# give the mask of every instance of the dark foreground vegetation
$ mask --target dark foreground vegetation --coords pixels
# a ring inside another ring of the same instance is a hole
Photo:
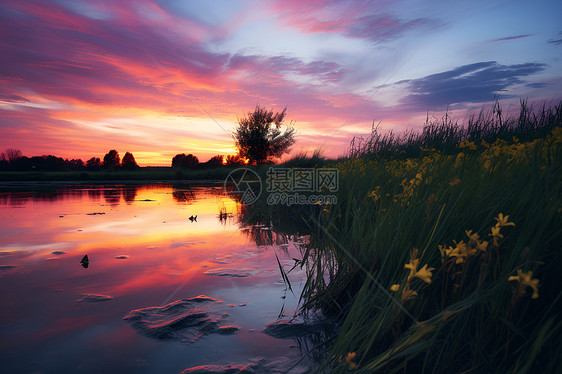
[[[302,296],[302,311],[319,310],[336,318],[342,323],[338,335],[317,347],[329,351],[323,364],[333,372],[394,373],[560,373],[562,362],[562,250],[562,105],[532,111],[522,102],[521,116],[506,119],[499,108],[471,119],[465,128],[453,123],[446,117],[438,123],[427,123],[422,132],[398,136],[373,132],[370,138],[353,142],[349,157],[334,164],[341,172],[336,204],[304,207],[268,207],[275,214],[285,212],[310,232],[310,241],[300,262],[309,275]],[[254,209],[267,209],[266,204],[258,205]],[[321,167],[323,160],[317,159],[313,163]]]

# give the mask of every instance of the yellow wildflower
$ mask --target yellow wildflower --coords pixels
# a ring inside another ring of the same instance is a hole
[[[497,220],[497,224],[495,224],[501,226],[499,227],[510,226],[515,226],[515,223],[511,222],[508,222],[509,215],[504,216],[502,213],[499,213],[498,217],[494,219]]]
[[[453,186],[459,184],[461,181],[459,177],[455,176],[456,177],[453,177],[449,183],[450,186]]]
[[[469,246],[463,241],[458,242],[454,241],[456,246],[454,249],[451,245],[448,249],[443,249],[443,247],[440,247],[441,254],[445,253],[449,257],[456,257],[455,263],[458,264],[464,263],[468,257],[475,255],[477,251],[476,249]]]
[[[379,199],[380,199],[380,195],[379,192],[380,186],[376,186],[375,189],[368,194],[368,197],[372,198],[375,202]]]
[[[355,352],[352,352],[348,353],[345,360],[352,370],[353,369],[357,369],[358,367],[358,365],[356,363],[352,362],[355,358],[356,357],[356,353]]]
[[[417,266],[419,265],[419,259],[411,259],[409,263],[404,266],[405,269],[409,269],[410,271],[409,275],[408,276],[408,281],[410,281],[414,277],[417,270]]]
[[[427,268],[427,264],[420,269],[420,270],[415,273],[415,277],[417,277],[425,282],[429,284],[431,283],[432,272],[431,271],[436,269],[432,268]]]
[[[396,292],[399,290],[400,286],[400,284],[393,284],[390,288],[391,291]]]
[[[467,141],[469,140],[464,140],[464,141],[460,143],[458,147],[461,148],[467,148],[471,150],[476,150],[477,148],[476,144],[473,142]]]
[[[476,249],[481,250],[479,251],[485,252],[487,251],[488,241],[486,241],[480,242],[478,241],[474,244],[476,244]]]
[[[453,250],[452,246],[447,249],[445,246],[439,245],[438,244],[438,248],[440,252],[442,257],[446,257],[450,256],[450,254]]]
[[[463,161],[465,154],[463,152],[459,152],[461,153],[457,154],[455,161],[454,168],[458,168],[461,164]]]
[[[499,223],[495,225],[497,226],[492,227],[490,236],[493,237],[493,242],[495,246],[498,246],[498,239],[504,238],[503,237],[503,236],[500,232],[501,226],[499,226]]]
[[[528,271],[527,273],[523,273],[521,269],[517,269],[517,276],[510,276],[507,281],[516,281],[519,283],[520,287],[523,286],[531,287],[533,290],[532,298],[535,299],[539,297],[538,291],[539,279],[532,279],[533,271]]]
[[[465,230],[465,232],[469,238],[469,244],[475,244],[479,239],[479,235],[476,233],[474,233],[473,235],[472,230]]]

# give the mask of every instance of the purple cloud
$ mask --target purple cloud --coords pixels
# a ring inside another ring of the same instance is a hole
[[[494,43],[498,42],[505,41],[520,39],[531,37],[536,35],[538,34],[526,34],[522,35],[512,36],[500,38],[492,40],[488,43]]]
[[[498,98],[510,98],[510,95],[499,95],[498,92],[503,91],[513,85],[523,83],[523,78],[543,71],[547,65],[540,63],[530,63],[511,65],[501,65],[494,61],[489,61],[466,65],[441,73],[429,75],[422,78],[397,82],[409,85],[409,89],[412,93],[404,98],[402,103],[412,109],[416,108],[420,110],[431,109],[437,109],[441,110],[448,105],[467,102],[476,103],[488,102]]]

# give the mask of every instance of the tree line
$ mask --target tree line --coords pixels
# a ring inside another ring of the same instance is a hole
[[[254,165],[268,163],[288,152],[290,147],[294,144],[294,129],[288,126],[284,132],[281,128],[286,115],[286,108],[282,111],[276,113],[263,107],[256,105],[255,109],[247,113],[247,115],[238,120],[238,127],[232,136],[239,154],[235,155],[216,155],[204,163],[200,163],[198,158],[192,154],[181,153],[174,156],[171,163],[172,168],[215,168],[225,166],[233,166]],[[31,171],[95,170],[108,169],[120,169],[133,170],[139,167],[132,153],[126,152],[122,159],[116,150],[110,150],[103,158],[93,157],[84,162],[80,159],[65,159],[52,155],[35,156],[31,157],[24,156],[19,149],[9,148],[0,154],[0,170]]]
[[[93,157],[89,159],[84,163],[82,159],[65,159],[52,155],[47,155],[28,157],[23,155],[21,150],[9,148],[0,154],[0,170],[9,171],[56,171],[79,170],[91,170],[112,169],[123,168],[121,169],[133,170],[139,167],[132,153],[126,152],[121,160],[119,153],[115,150],[111,150],[103,157],[103,161],[98,157]]]

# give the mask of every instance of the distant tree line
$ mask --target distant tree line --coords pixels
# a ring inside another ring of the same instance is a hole
[[[65,159],[52,155],[47,155],[28,157],[23,155],[21,150],[9,148],[0,154],[0,171],[68,171],[79,170],[88,171],[120,169],[133,170],[139,167],[132,153],[126,152],[122,159],[116,150],[111,150],[101,159],[98,157],[92,157],[85,162],[81,159]],[[200,163],[198,158],[191,154],[187,155],[183,153],[173,157],[172,162],[172,167],[177,168],[194,168],[198,169],[215,168],[225,166],[239,166],[246,164],[238,155],[216,155],[206,162]]]
[[[171,166],[174,168],[182,168],[184,169],[193,168],[197,169],[214,168],[226,166],[241,166],[246,164],[243,159],[236,155],[217,155],[212,157],[206,162],[200,163],[197,157],[191,154],[178,154],[173,157]]]
[[[174,156],[171,164],[172,168],[180,168],[185,169],[194,168],[198,169],[252,165],[268,163],[288,152],[290,147],[294,144],[294,129],[290,126],[283,132],[282,127],[286,114],[286,107],[283,111],[278,112],[256,105],[255,109],[238,120],[238,127],[233,136],[238,153],[237,155],[218,155],[214,156],[206,162],[200,163],[198,158],[192,154],[181,153]],[[103,158],[93,157],[84,162],[80,159],[65,159],[51,155],[29,157],[23,156],[21,150],[9,148],[0,154],[0,170],[29,171],[97,170],[106,169],[123,169],[132,170],[139,167],[132,153],[126,152],[122,159],[116,150],[110,150]]]
[[[52,155],[47,155],[28,157],[23,155],[21,150],[9,148],[4,152],[0,153],[0,170],[7,171],[54,171],[77,170],[90,170],[113,169],[121,168],[123,169],[132,170],[139,167],[132,153],[126,152],[122,160],[116,150],[111,150],[104,156],[103,161],[98,157],[92,157],[84,163],[81,159],[65,159]]]

